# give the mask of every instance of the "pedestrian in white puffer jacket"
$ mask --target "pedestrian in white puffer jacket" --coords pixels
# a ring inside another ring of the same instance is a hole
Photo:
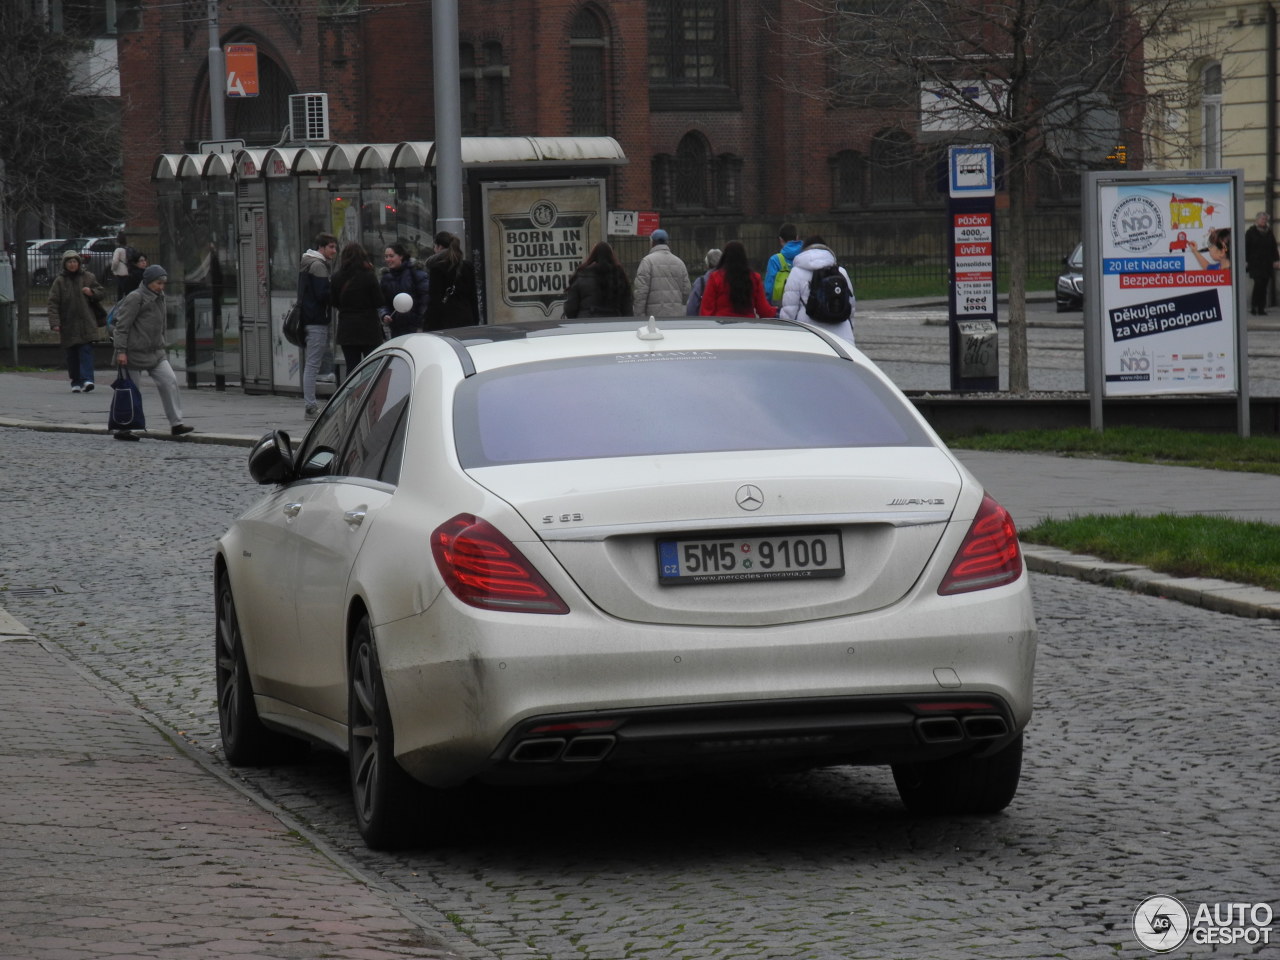
[[[809,324],[854,343],[853,324],[856,311],[856,298],[853,303],[853,309],[848,320],[838,324],[820,323],[810,319],[804,307],[809,298],[811,277],[816,270],[836,264],[835,254],[824,242],[822,237],[814,236],[805,240],[803,249],[793,258],[791,271],[785,286],[779,314],[781,318]],[[844,267],[838,267],[848,284],[852,296],[852,284]]]

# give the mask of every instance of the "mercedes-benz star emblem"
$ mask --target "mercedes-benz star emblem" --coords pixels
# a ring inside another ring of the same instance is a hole
[[[740,508],[747,511],[756,511],[763,505],[763,494],[759,487],[749,484],[739,487],[735,495],[735,501]]]

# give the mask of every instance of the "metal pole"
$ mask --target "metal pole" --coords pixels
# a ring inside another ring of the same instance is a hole
[[[1274,213],[1277,172],[1276,166],[1277,152],[1277,16],[1274,5],[1267,3],[1266,8],[1266,42],[1265,113],[1266,121],[1265,144],[1266,152],[1263,208],[1271,217]]]
[[[463,250],[468,249],[463,214],[463,188],[461,150],[460,86],[458,40],[458,15],[457,0],[432,0],[433,52],[435,99],[436,228],[458,235]]]
[[[225,111],[226,83],[224,54],[220,42],[219,13],[218,0],[208,0],[208,56],[210,115],[211,124],[210,139],[217,141],[226,139],[225,130]]]
[[[1235,270],[1232,279],[1233,307],[1236,325],[1237,425],[1238,437],[1249,438],[1251,429],[1248,342],[1248,327],[1243,310],[1246,297],[1244,271]],[[1232,171],[1232,186],[1235,201],[1234,222],[1234,236],[1243,236],[1243,228],[1246,223],[1244,193],[1246,182],[1243,170]]]
[[[1084,351],[1086,388],[1089,394],[1090,422],[1091,429],[1100,433],[1104,431],[1103,391],[1105,382],[1102,353],[1101,278],[1098,273],[1101,266],[1098,220],[1098,181],[1101,175],[1097,173],[1081,173],[1083,193],[1081,234],[1084,282],[1083,295]]]

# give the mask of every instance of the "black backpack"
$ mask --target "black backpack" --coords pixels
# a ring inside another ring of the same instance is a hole
[[[810,289],[808,298],[805,304],[805,310],[810,320],[821,323],[836,324],[848,320],[852,314],[852,291],[850,285],[836,264],[814,270],[810,280]]]

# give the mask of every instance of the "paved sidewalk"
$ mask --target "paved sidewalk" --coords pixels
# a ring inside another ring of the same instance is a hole
[[[453,958],[440,917],[420,917],[307,837],[304,828],[240,792],[236,784],[63,659],[51,641],[38,642],[0,609],[0,917],[0,956],[37,960],[99,960],[104,957],[211,958]],[[1280,478],[1035,455],[959,451],[960,457],[1024,528],[1043,517],[1091,512],[1210,513],[1280,523]],[[107,451],[114,444],[105,428],[110,392],[106,373],[93,394],[70,394],[64,373],[0,373],[0,428],[74,431]],[[1280,595],[1221,581],[1186,580],[1028,545],[1028,565],[1036,570],[1107,582],[1246,616],[1280,617]],[[156,441],[251,445],[266,430],[282,427],[298,438],[307,427],[300,400],[202,388],[182,391],[185,418],[198,432],[174,441],[161,417]],[[144,408],[160,410],[154,387],[143,381]]]
[[[18,960],[103,960],[107,958],[161,958],[165,960],[267,960],[335,958],[454,958],[445,940],[397,909],[394,897],[336,862],[310,841],[299,825],[260,805],[112,695],[72,667],[58,653],[33,640],[10,618],[0,615],[0,914],[0,956]]]
[[[162,960],[318,960],[322,958],[443,960],[459,957],[445,937],[455,932],[441,915],[418,915],[403,897],[376,884],[290,817],[252,797],[224,772],[61,656],[55,638],[38,639],[0,608],[0,952],[0,957],[16,960],[83,960],[158,958]],[[105,428],[110,391],[105,381],[92,394],[71,394],[63,373],[0,373],[0,425],[82,432],[109,455],[114,444]],[[182,392],[185,418],[200,431],[182,441],[250,444],[264,431],[280,425],[299,437],[305,427],[301,401],[202,390]],[[143,380],[144,403],[159,411],[155,389]],[[173,443],[162,416],[159,437]]]

